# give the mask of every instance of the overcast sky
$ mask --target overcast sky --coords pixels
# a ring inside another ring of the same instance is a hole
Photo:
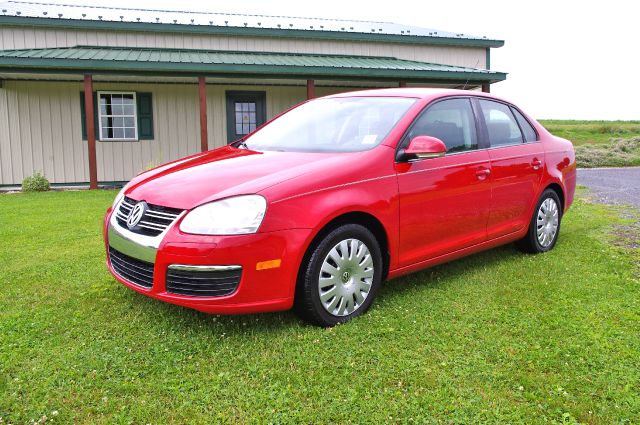
[[[506,40],[504,48],[492,49],[491,69],[509,73],[506,81],[492,85],[492,92],[513,101],[537,118],[575,119],[640,120],[640,5],[635,1],[614,0],[602,1],[538,0],[531,2],[499,0],[390,1],[308,0],[289,1],[275,0],[211,1],[181,0],[102,0],[99,5],[177,10],[185,10],[385,21]],[[69,4],[92,4],[90,0],[50,0],[51,2]]]

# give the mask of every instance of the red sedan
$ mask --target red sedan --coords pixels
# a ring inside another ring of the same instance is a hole
[[[572,143],[552,135],[512,103],[480,92],[404,88],[345,93],[305,102],[231,145],[181,159],[138,175],[122,189],[104,218],[104,232],[108,269],[120,282],[134,290],[163,301],[211,313],[252,313],[295,308],[305,319],[323,326],[332,326],[361,314],[369,308],[382,281],[513,241],[525,252],[538,253],[552,250],[558,238],[562,216],[572,203],[576,179],[576,164]]]

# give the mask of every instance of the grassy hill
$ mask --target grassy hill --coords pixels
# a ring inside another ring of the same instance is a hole
[[[594,167],[623,166],[640,166],[640,121],[591,121],[569,120],[538,120],[542,125],[555,135],[571,140],[576,148],[576,154],[578,162],[578,166],[587,168]]]
[[[570,140],[577,146],[595,144],[606,144],[610,142],[611,138],[627,138],[640,137],[640,121],[592,121],[570,120],[538,120],[542,125],[553,134]]]

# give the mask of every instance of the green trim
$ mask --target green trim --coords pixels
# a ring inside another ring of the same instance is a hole
[[[490,48],[486,48],[486,58],[485,67],[483,67],[487,70],[490,70],[491,63],[490,58]]]
[[[196,25],[156,23],[104,21],[46,18],[7,16],[0,16],[0,26],[5,25],[56,28],[96,30],[149,32],[184,33],[245,37],[265,37],[314,39],[348,41],[361,41],[408,44],[439,45],[474,47],[490,47],[497,48],[505,45],[503,40],[440,37],[347,32],[285,29]]]
[[[229,82],[219,82],[207,81],[206,86],[244,86],[253,87],[258,86],[306,88],[306,83],[294,83],[252,82],[241,82],[237,81]],[[163,85],[198,85],[198,81],[163,81],[131,80],[124,81],[115,79],[111,80],[107,80],[101,79],[97,82],[94,78],[94,84],[128,84],[132,85],[144,83],[144,84]],[[57,83],[82,83],[81,79],[76,80],[45,78],[40,79],[36,78],[9,78],[1,81],[22,82]],[[346,86],[339,84],[324,84],[320,81],[316,81],[316,88],[346,88],[362,89],[373,88],[369,85],[352,85]]]
[[[219,64],[152,62],[120,61],[105,61],[86,59],[39,59],[12,57],[0,57],[0,68],[6,72],[31,73],[72,73],[83,74],[90,73],[132,75],[179,76],[205,76],[257,78],[343,79],[356,80],[397,80],[401,79],[412,82],[418,82],[438,80],[449,81],[455,80],[489,82],[506,80],[506,74],[497,72],[480,72],[388,69],[364,68],[344,68],[321,66]]]
[[[273,79],[329,79],[334,81],[357,82],[392,82],[397,83],[400,77],[384,77],[371,78],[359,76],[322,76],[305,74],[284,76],[280,75],[254,74],[208,73],[192,74],[163,74],[139,72],[117,72],[99,71],[100,75],[124,75],[144,77],[163,76],[182,76],[195,77],[199,76],[224,78],[247,79],[272,78]],[[484,74],[482,77],[474,78],[468,78],[467,74],[457,77],[454,76],[446,79],[430,77],[424,75],[420,78],[405,78],[405,81],[411,83],[422,83],[445,84],[457,83],[471,85],[480,85],[486,83],[493,83],[507,79],[505,74],[492,74],[488,75]],[[68,75],[70,71],[58,70],[38,70],[23,68],[13,68],[11,72],[20,73],[62,74]],[[94,72],[91,70],[81,70],[75,73],[80,75]],[[242,85],[259,86],[263,84],[255,83],[245,84],[237,83]],[[234,82],[217,84],[224,86],[237,84]],[[123,81],[113,81],[113,83],[122,84],[126,84],[129,82]],[[340,84],[326,87],[343,87]],[[33,80],[38,81],[46,82],[46,80]],[[129,84],[134,84],[137,82],[133,82]],[[0,71],[2,67],[0,64]]]

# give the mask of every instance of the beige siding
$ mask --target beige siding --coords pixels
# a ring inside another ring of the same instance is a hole
[[[2,26],[0,30],[0,49],[40,48],[47,47],[68,47],[78,45],[122,46],[135,47],[182,48],[221,50],[242,50],[253,51],[334,54],[373,56],[386,56],[404,59],[480,68],[485,68],[485,49],[474,47],[428,46],[411,44],[359,42],[345,41],[297,39],[244,37],[164,33],[116,32],[16,27]]]
[[[0,92],[0,185],[19,184],[23,178],[37,171],[43,172],[50,181],[56,183],[88,182],[87,143],[81,139],[80,97],[81,83],[65,82],[6,81]],[[147,168],[198,152],[200,148],[200,140],[198,94],[196,84],[157,84],[95,83],[95,90],[127,90],[153,93],[154,127],[155,139],[136,142],[97,142],[98,181],[125,181]],[[209,148],[226,145],[226,110],[225,90],[266,91],[266,110],[268,119],[305,100],[306,88],[302,86],[207,85]],[[317,87],[318,96],[349,89]]]
[[[82,142],[80,133],[79,84],[37,83],[14,82],[8,81],[0,91],[0,164],[2,168],[0,184],[18,184],[25,177],[35,172],[41,172],[53,182],[63,182],[86,181],[88,176],[86,142]]]
[[[83,182],[88,181],[87,151],[86,144],[81,138],[80,96],[83,84],[8,81],[0,92],[0,184],[18,184],[25,177],[36,171],[43,172],[50,181],[58,183]],[[195,152],[199,145],[197,85],[179,85],[109,84],[95,84],[95,90],[118,90],[149,91],[153,93],[155,139],[136,142],[97,142],[98,180],[103,181],[120,181],[129,179],[142,170]]]
[[[80,82],[6,81],[0,91],[0,184],[16,184],[35,171],[42,172],[55,183],[86,182],[88,178],[87,151],[86,142],[81,140],[80,104],[79,93],[83,88]],[[471,67],[485,67],[485,48],[426,46],[360,42],[213,36],[201,35],[47,29],[2,26],[0,30],[0,49],[58,47],[81,45],[184,48],[337,54],[393,57]],[[113,90],[148,91],[153,93],[154,123],[155,140],[135,142],[97,142],[98,177],[100,181],[125,181],[144,169],[197,152],[200,146],[197,84],[170,84],[103,82],[95,84],[95,90]],[[225,90],[254,90],[266,92],[267,119],[306,99],[306,91],[304,86],[248,85],[241,85],[207,85],[209,148],[217,147],[226,143]],[[317,96],[355,89],[317,86]]]
[[[177,85],[171,84],[129,84],[95,83],[95,90],[115,90],[149,92],[153,93],[154,129],[154,140],[142,140],[138,142],[97,142],[98,181],[119,181],[128,180],[145,169],[197,152],[200,146],[199,135],[199,111],[196,85],[184,84]]]

